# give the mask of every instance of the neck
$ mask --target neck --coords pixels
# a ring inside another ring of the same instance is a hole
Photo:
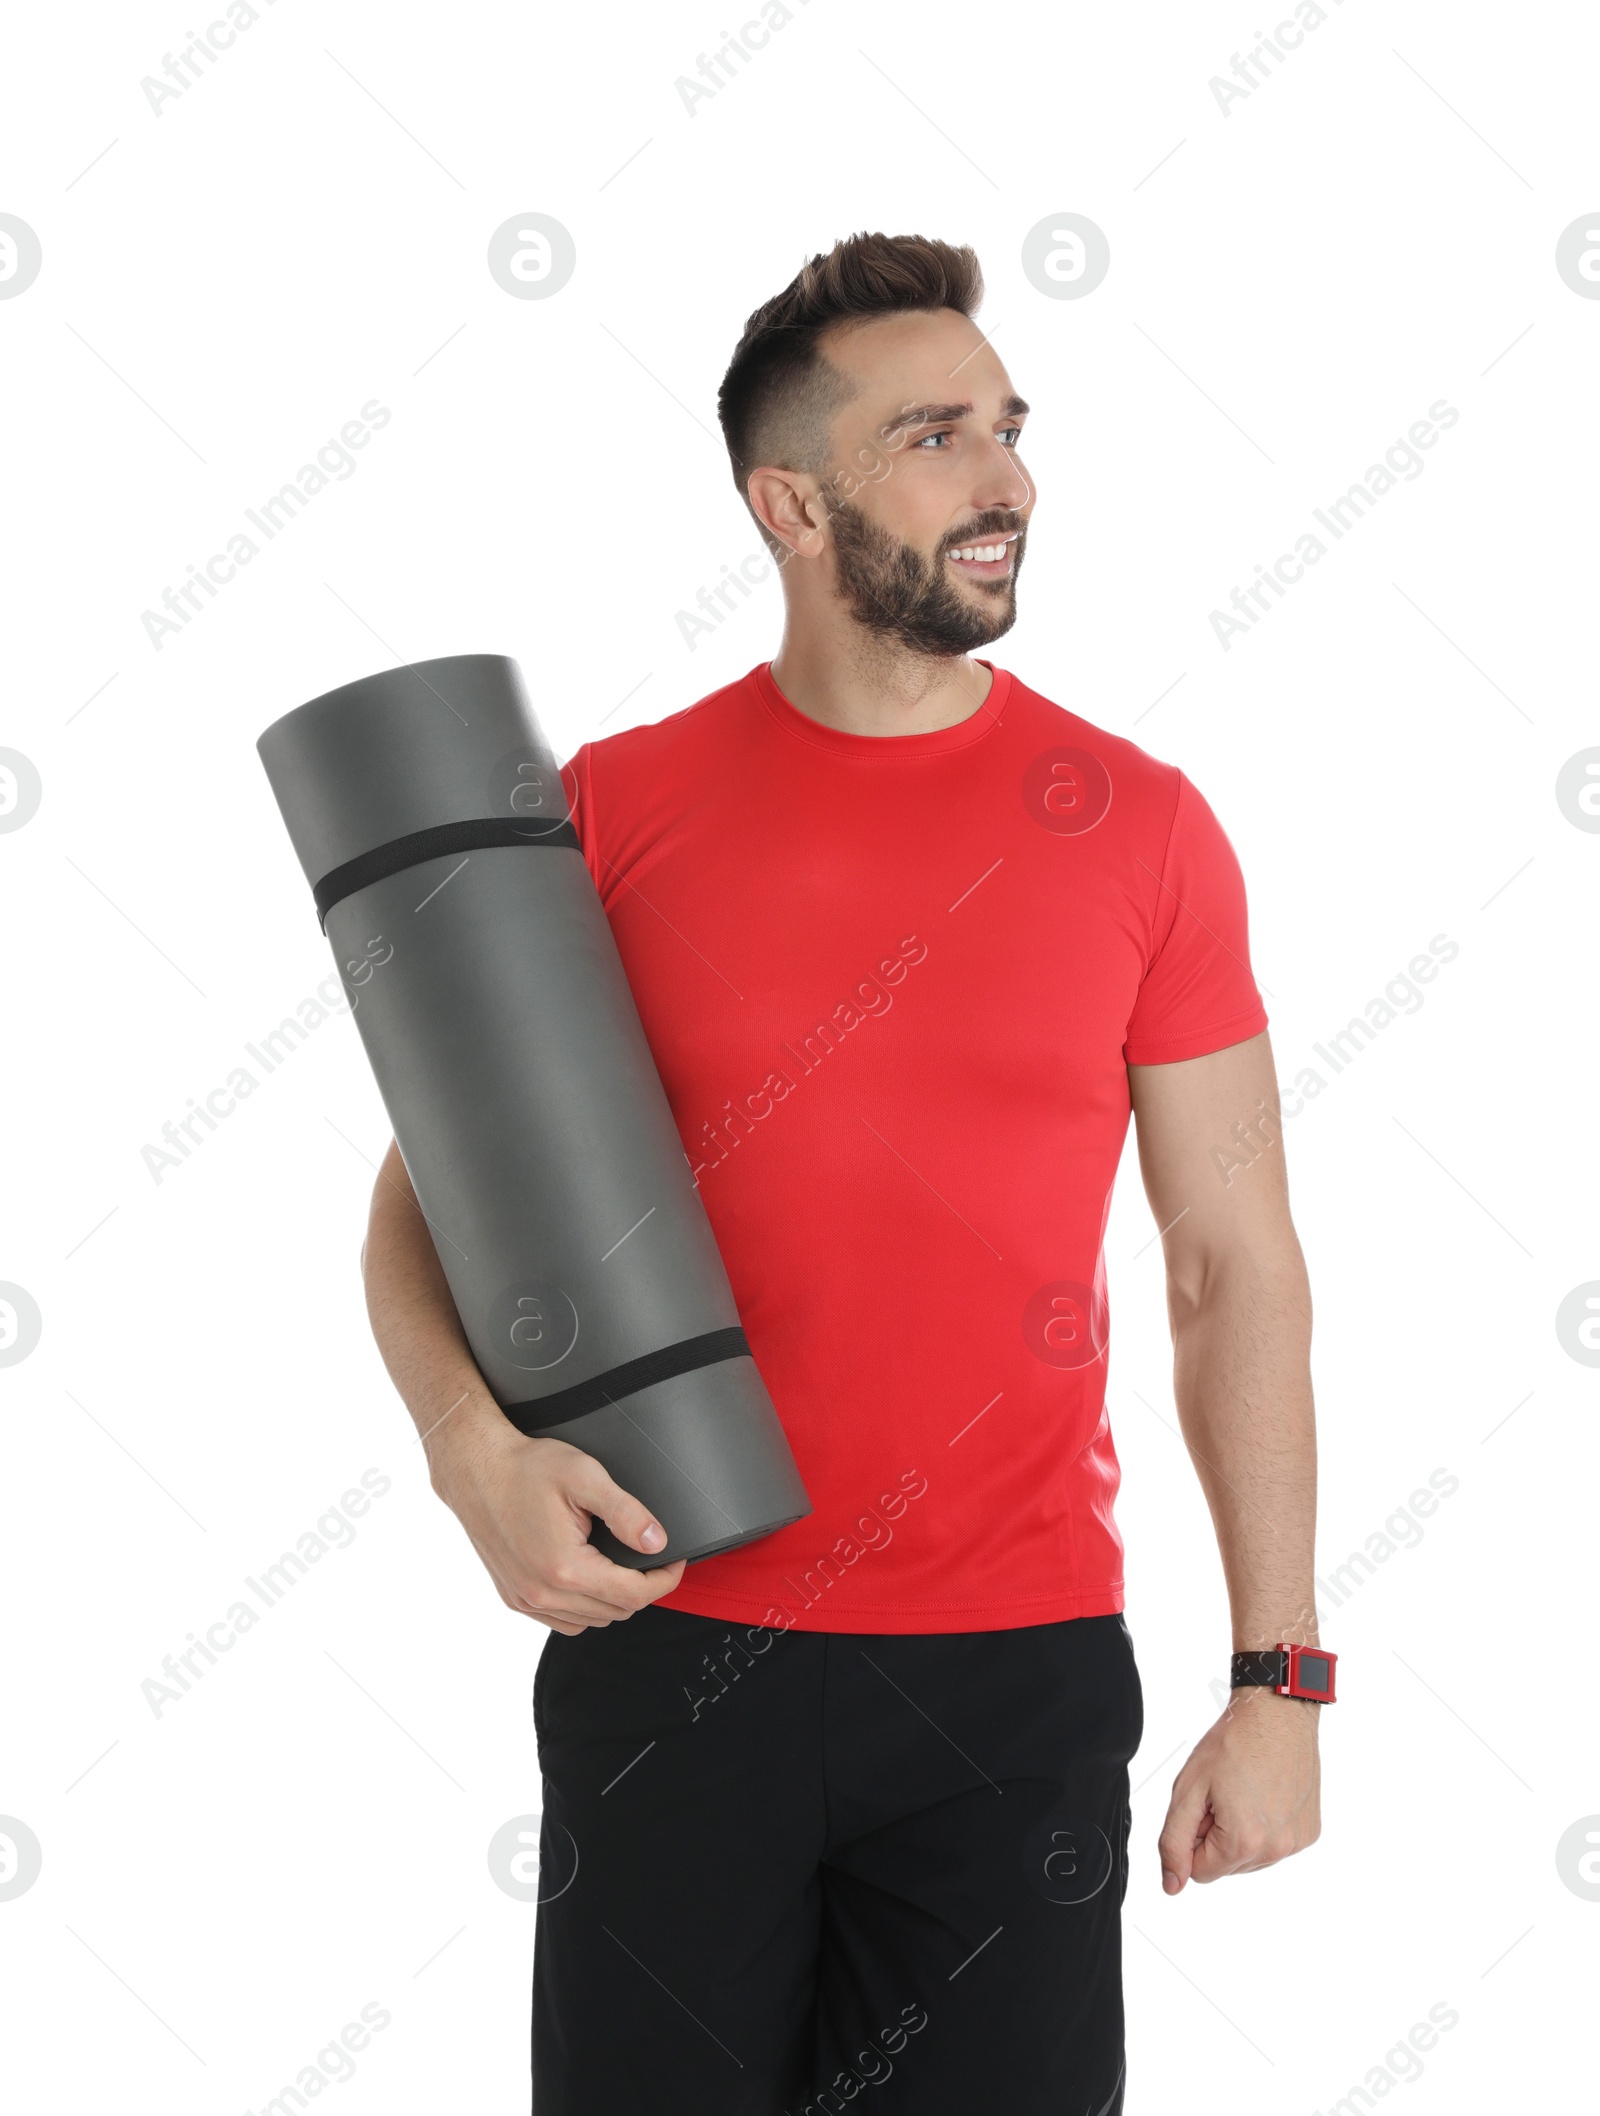
[[[797,628],[791,617],[770,668],[774,682],[797,709],[821,723],[849,733],[888,737],[935,731],[958,724],[982,708],[992,681],[991,671],[967,655],[944,657],[917,653],[896,640],[880,638],[853,624],[846,633],[822,637]]]

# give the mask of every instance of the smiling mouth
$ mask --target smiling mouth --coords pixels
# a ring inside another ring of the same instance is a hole
[[[946,562],[965,575],[980,579],[1004,579],[1013,569],[1013,546],[1020,532],[1011,532],[1005,536],[993,537],[960,547],[946,554]]]

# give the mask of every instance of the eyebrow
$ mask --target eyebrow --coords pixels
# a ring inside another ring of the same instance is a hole
[[[886,424],[886,429],[915,424],[935,424],[950,423],[974,414],[975,407],[971,401],[925,404],[907,408]],[[1000,417],[1027,414],[1031,408],[1021,396],[1013,393],[1001,407]]]

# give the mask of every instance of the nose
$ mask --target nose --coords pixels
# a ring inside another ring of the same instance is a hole
[[[1014,450],[996,438],[984,453],[980,473],[972,494],[974,511],[1019,510],[1027,506],[1033,498],[1033,489]]]

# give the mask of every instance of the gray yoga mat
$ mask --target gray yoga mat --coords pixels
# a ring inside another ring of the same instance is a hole
[[[750,1542],[812,1511],[782,1428],[740,1328],[735,1303],[602,907],[578,844],[558,766],[530,709],[517,664],[499,655],[458,655],[394,669],[333,690],[271,724],[257,746],[354,1007],[354,1017],[476,1362],[497,1402],[520,1431],[562,1439],[597,1458],[668,1530],[666,1551],[646,1556],[621,1544],[597,1518],[590,1541],[614,1562],[643,1570]]]

